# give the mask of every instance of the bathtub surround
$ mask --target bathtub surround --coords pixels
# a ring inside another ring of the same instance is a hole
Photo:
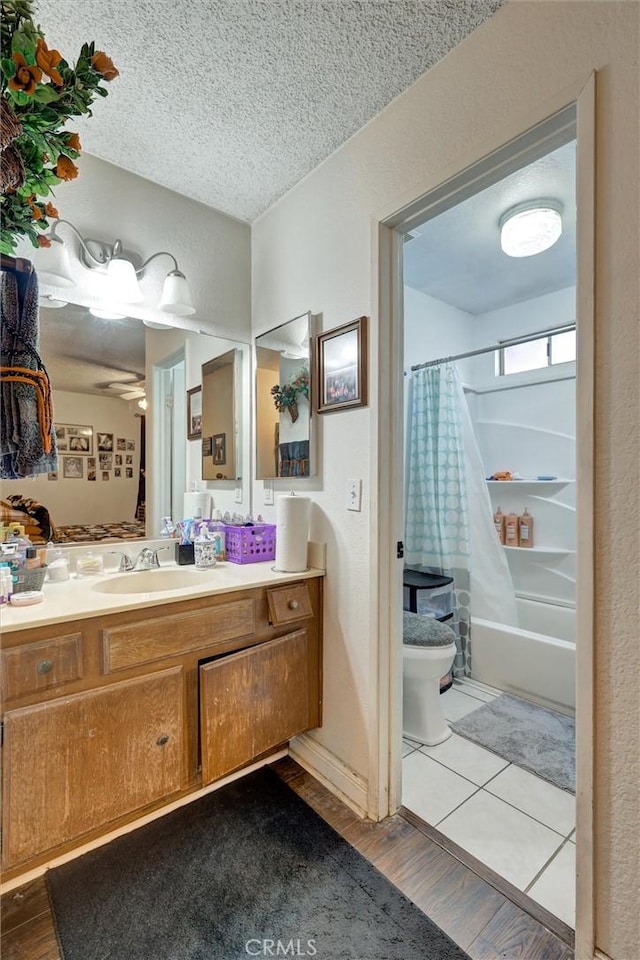
[[[488,749],[507,760],[564,790],[575,794],[575,719],[506,694],[482,706],[458,720],[452,726],[454,732]]]
[[[468,955],[409,901],[269,769],[264,768],[46,875],[64,960],[79,960],[106,955],[134,960],[173,956],[187,960],[255,955],[265,939],[289,945],[288,955],[329,957],[360,956],[378,960],[468,960]]]

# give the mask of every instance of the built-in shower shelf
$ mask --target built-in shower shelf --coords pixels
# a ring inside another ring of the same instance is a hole
[[[558,478],[554,480],[523,479],[521,480],[486,480],[487,484],[493,487],[511,487],[515,486],[524,487],[530,486],[541,487],[560,487],[575,483],[574,479]]]
[[[512,552],[535,554],[558,555],[570,555],[575,553],[575,550],[562,548],[528,547],[509,546],[503,545],[505,550]]]

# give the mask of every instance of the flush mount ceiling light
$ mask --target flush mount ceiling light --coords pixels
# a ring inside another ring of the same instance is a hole
[[[186,316],[195,313],[186,279],[173,255],[167,251],[157,251],[141,263],[139,257],[124,250],[120,239],[112,244],[83,237],[74,225],[66,220],[58,219],[47,236],[51,243],[50,247],[42,249],[40,259],[42,266],[38,266],[38,276],[43,282],[56,287],[73,286],[67,245],[56,233],[62,223],[72,230],[80,245],[80,262],[89,270],[100,270],[106,274],[109,295],[109,299],[119,303],[137,303],[144,299],[138,281],[151,261],[161,256],[167,256],[173,261],[174,269],[167,274],[158,308],[163,312],[178,316]]]
[[[505,212],[499,222],[501,234],[501,248],[506,255],[518,258],[532,256],[550,248],[560,238],[562,231],[562,206],[559,202],[545,199],[517,205]]]

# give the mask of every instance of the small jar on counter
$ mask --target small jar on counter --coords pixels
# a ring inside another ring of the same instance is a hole
[[[86,554],[79,557],[76,562],[76,576],[80,579],[101,576],[104,572],[103,556],[92,552]]]

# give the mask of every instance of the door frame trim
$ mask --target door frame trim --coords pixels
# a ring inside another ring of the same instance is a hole
[[[576,607],[580,642],[576,648],[576,752],[577,756],[576,819],[576,956],[594,957],[594,822],[593,813],[594,679],[594,452],[595,158],[595,76],[592,72],[522,119],[520,129],[504,128],[492,142],[476,147],[476,155],[462,157],[459,165],[432,176],[421,192],[378,211],[371,221],[373,311],[379,313],[371,348],[377,368],[376,396],[378,416],[372,426],[372,506],[378,519],[376,536],[372,538],[372,621],[377,631],[377,645],[372,654],[371,681],[377,696],[372,714],[368,813],[375,820],[397,812],[401,804],[402,719],[402,677],[401,612],[396,599],[401,596],[402,566],[396,556],[396,541],[403,539],[403,344],[402,235],[412,226],[465,198],[463,189],[476,193],[482,179],[497,171],[499,180],[509,172],[508,150],[514,141],[534,158],[536,143],[543,154],[554,148],[552,136],[562,135],[562,122],[554,128],[552,118],[573,112],[577,144],[576,192],[578,210],[576,244],[577,248],[576,317],[579,327],[576,378],[576,486],[578,510]],[[513,156],[516,166],[522,166],[522,151],[518,148]]]

